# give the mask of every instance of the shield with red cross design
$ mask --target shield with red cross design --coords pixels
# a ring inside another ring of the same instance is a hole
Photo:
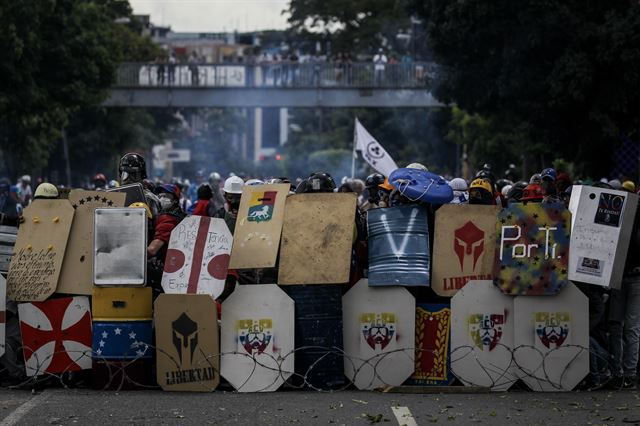
[[[27,377],[48,373],[58,373],[88,369],[92,367],[91,349],[92,341],[92,328],[88,297],[69,297],[39,302],[19,304],[18,309],[24,356]]]
[[[186,218],[172,231],[165,261],[162,285],[165,293],[209,294],[215,298],[219,297],[224,289],[233,239],[232,235],[223,219],[212,218],[204,216],[191,216]]]

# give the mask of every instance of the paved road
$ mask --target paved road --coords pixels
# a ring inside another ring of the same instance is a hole
[[[606,391],[545,394],[526,392],[513,392],[501,394],[389,394],[367,392],[345,391],[332,394],[294,391],[259,394],[244,394],[217,392],[211,394],[193,393],[169,393],[158,391],[116,392],[102,392],[87,390],[48,389],[34,394],[28,391],[0,390],[0,425],[94,425],[98,424],[169,425],[214,424],[247,425],[281,425],[290,424],[313,425],[399,425],[459,424],[524,425],[587,425],[640,424],[640,394],[635,391],[610,392]]]

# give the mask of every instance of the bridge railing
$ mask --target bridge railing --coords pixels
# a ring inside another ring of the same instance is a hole
[[[240,64],[216,64],[204,63],[192,64],[124,63],[119,66],[116,82],[116,87],[219,87],[224,88],[243,87],[258,88],[265,87],[298,88],[423,88],[430,85],[435,71],[435,64],[423,62],[389,64],[377,67],[372,63],[284,63],[277,63],[252,65]]]

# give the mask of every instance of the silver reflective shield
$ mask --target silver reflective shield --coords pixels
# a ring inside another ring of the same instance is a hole
[[[102,286],[126,285],[131,286],[144,286],[146,281],[147,229],[147,217],[145,208],[106,208],[95,210],[94,219],[94,259],[93,280],[95,285]]]

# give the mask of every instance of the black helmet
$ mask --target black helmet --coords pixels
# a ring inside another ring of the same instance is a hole
[[[295,192],[299,194],[300,193],[323,193],[332,192],[336,189],[336,184],[330,174],[323,172],[317,172],[312,174],[306,179],[300,182]]]
[[[365,183],[365,187],[368,188],[377,188],[379,184],[380,185],[385,183],[385,178],[382,174],[378,173],[373,173],[366,178]]]
[[[504,187],[508,185],[513,185],[513,183],[511,180],[507,179],[499,179],[496,183],[497,191],[500,192],[501,192]]]
[[[136,153],[126,153],[121,159],[119,165],[119,173],[123,184],[140,182],[147,178],[146,167],[146,163],[143,157]]]
[[[523,195],[524,190],[528,185],[528,183],[524,181],[519,181],[514,184],[507,194],[507,199],[510,201],[520,202],[521,199]]]
[[[206,183],[204,183],[199,186],[197,190],[197,198],[201,200],[207,200],[212,198],[213,197],[213,193],[210,185]]]

